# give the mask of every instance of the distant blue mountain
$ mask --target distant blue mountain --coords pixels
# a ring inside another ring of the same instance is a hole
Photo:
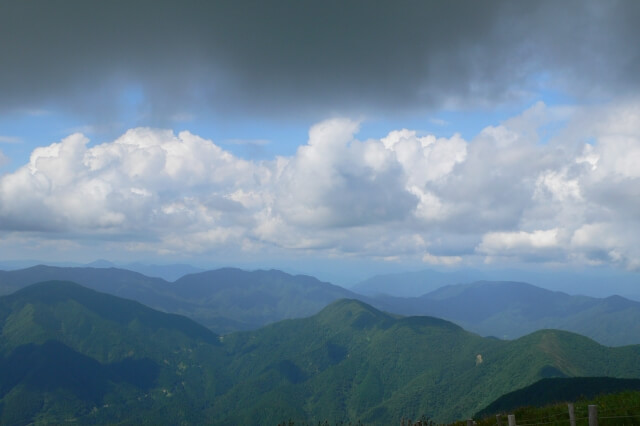
[[[505,282],[480,281],[468,284],[449,285],[419,297],[407,298],[378,295],[373,303],[378,308],[407,315],[427,315],[439,317],[456,323],[466,329],[487,336],[494,336],[505,339],[514,339],[540,329],[560,329],[582,334],[606,345],[616,346],[640,343],[640,303],[618,296],[610,296],[605,298],[571,295],[562,292],[552,291],[521,282]]]
[[[137,272],[152,277],[157,277],[169,281],[174,281],[187,275],[206,271],[203,269],[186,264],[174,264],[162,265],[135,263],[127,263],[118,267]]]
[[[447,272],[441,272],[428,269],[419,271],[396,273],[377,275],[361,282],[351,287],[352,291],[369,296],[373,296],[383,294],[400,297],[415,297],[420,296],[444,286],[454,284],[470,282],[485,278],[483,273],[479,271],[470,270]]]
[[[417,297],[447,285],[463,284],[478,281],[516,281],[530,283],[543,288],[563,291],[570,294],[581,294],[596,297],[606,297],[616,293],[632,299],[640,301],[640,272],[595,267],[582,270],[550,269],[541,268],[536,270],[518,269],[474,269],[468,268],[446,271],[440,271],[429,269],[411,272],[396,273],[374,276],[350,287],[353,291],[367,295],[384,294],[401,297]]]

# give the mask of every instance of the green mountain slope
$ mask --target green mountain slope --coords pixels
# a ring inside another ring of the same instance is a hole
[[[172,306],[179,304],[170,296],[165,295],[170,283],[158,278],[151,278],[136,272],[114,268],[68,267],[57,267],[40,265],[24,269],[11,271],[0,271],[0,294],[8,294],[32,284],[52,280],[75,282],[91,289],[121,297],[138,301],[143,304],[167,311],[172,311]]]
[[[535,405],[530,401],[517,408],[511,409],[500,414],[514,414],[517,425],[567,426],[570,422],[567,402],[572,402],[574,406],[574,412],[577,425],[588,425],[588,405],[597,405],[597,412],[598,424],[610,426],[621,426],[640,425],[640,391],[635,390],[616,391],[614,386],[610,388],[614,393],[605,392],[593,397],[566,399],[561,402],[543,405]],[[477,426],[496,426],[496,418],[493,414],[485,417],[477,417]],[[593,384],[592,380],[598,381],[603,380],[612,380],[605,378],[585,378],[586,384]],[[466,426],[468,420],[459,420],[450,426]],[[502,424],[506,424],[506,416],[502,415]],[[548,383],[553,386],[557,383]]]
[[[49,340],[40,345],[30,344],[20,346],[10,353],[7,358],[0,361],[0,395],[2,402],[0,412],[2,424],[28,424],[39,418],[46,422],[65,420],[78,417],[101,419],[105,417],[103,413],[98,414],[98,407],[104,407],[110,400],[119,403],[118,399],[129,404],[127,396],[133,397],[149,391],[153,388],[158,378],[159,369],[157,364],[149,358],[136,359],[128,358],[118,362],[103,364],[90,357],[84,355],[55,340]],[[96,410],[95,416],[91,416],[91,410]]]
[[[99,423],[158,424],[276,424],[280,422],[357,421],[383,425],[397,423],[402,417],[419,418],[422,414],[441,422],[467,418],[504,394],[527,386],[545,377],[574,376],[602,376],[640,378],[640,346],[608,348],[573,333],[546,329],[513,341],[479,337],[450,322],[432,317],[402,317],[385,313],[357,300],[338,300],[310,318],[285,320],[255,331],[235,333],[220,337],[185,317],[161,313],[134,302],[96,292],[68,282],[39,283],[0,299],[0,423],[60,423],[72,420],[81,424]]]
[[[414,315],[432,315],[452,321],[467,329],[486,336],[491,335],[508,339],[517,338],[537,330],[549,328],[567,330],[587,336],[603,344],[614,346],[640,343],[640,303],[617,296],[613,296],[603,299],[581,296],[573,296],[565,293],[546,290],[526,283],[481,281],[473,283],[447,286],[417,298],[395,298],[387,296],[378,296],[374,304],[382,309]]]
[[[390,424],[403,417],[417,418],[423,414],[439,421],[451,421],[478,411],[503,394],[523,387],[545,377],[597,375],[621,377],[640,377],[640,347],[606,348],[584,337],[563,331],[544,330],[511,342],[479,337],[449,322],[429,317],[396,318],[357,301],[339,301],[312,318],[277,323],[254,332],[235,334],[225,337],[225,344],[235,358],[229,370],[243,381],[222,397],[231,423],[247,423],[257,412],[276,423],[288,418],[316,421],[327,419],[331,422],[361,420],[367,423]],[[292,408],[286,401],[296,401]]]
[[[205,421],[209,403],[204,394],[215,395],[223,392],[229,384],[223,369],[225,357],[217,336],[204,327],[184,317],[158,312],[135,302],[99,293],[68,282],[45,282],[28,287],[11,295],[0,298],[0,322],[2,329],[0,340],[0,378],[0,423],[7,424],[33,422],[56,423],[73,419],[81,423],[108,423],[126,419],[132,422],[167,422],[171,420]]]
[[[534,406],[539,407],[556,403],[575,401],[582,399],[591,399],[599,395],[610,394],[633,390],[640,391],[640,379],[622,379],[607,377],[575,377],[571,378],[546,378],[524,388],[514,391],[502,396],[477,413],[473,418],[482,418],[495,414],[512,412],[519,407]]]

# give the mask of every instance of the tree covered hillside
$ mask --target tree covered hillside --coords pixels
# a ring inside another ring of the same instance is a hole
[[[99,293],[68,282],[39,283],[0,299],[0,379],[0,419],[3,423],[56,422],[72,420],[82,423],[124,423],[201,424],[276,424],[280,422],[355,421],[381,425],[397,423],[402,417],[418,418],[423,415],[441,422],[468,417],[506,393],[528,386],[545,377],[570,376],[603,376],[640,378],[640,346],[608,348],[570,332],[543,330],[514,341],[483,338],[445,320],[429,317],[405,317],[384,313],[358,300],[338,300],[310,318],[285,320],[255,331],[234,333],[220,337],[187,318],[155,311],[138,303]]]

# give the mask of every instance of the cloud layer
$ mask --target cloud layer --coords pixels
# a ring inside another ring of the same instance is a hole
[[[227,2],[119,1],[99,2],[30,0],[0,4],[0,57],[4,58],[0,73],[0,109],[63,107],[75,113],[102,117],[122,107],[132,90],[142,97],[140,108],[160,124],[169,124],[170,117],[187,116],[206,109],[219,114],[289,117],[307,114],[316,117],[370,113],[395,114],[442,107],[465,108],[500,104],[547,88],[580,97],[638,93],[640,57],[635,42],[639,37],[640,4],[632,0],[594,1],[479,2],[403,1],[398,2],[342,1]]]
[[[379,139],[357,140],[359,123],[348,119],[331,119],[311,127],[308,140],[293,156],[258,162],[236,157],[213,143],[190,133],[146,128],[133,128],[114,141],[92,146],[82,134],[73,134],[56,143],[33,150],[29,163],[0,177],[0,227],[6,241],[17,238],[68,239],[79,245],[106,242],[126,251],[195,255],[233,250],[253,254],[307,252],[322,256],[356,256],[380,259],[418,259],[430,264],[451,265],[479,262],[535,262],[593,264],[606,263],[632,269],[640,268],[640,250],[635,237],[640,231],[640,104],[630,103],[587,108],[550,108],[540,103],[500,125],[487,127],[469,142],[455,134],[449,138],[438,138],[401,128]],[[544,130],[552,124],[556,130],[547,138]]]

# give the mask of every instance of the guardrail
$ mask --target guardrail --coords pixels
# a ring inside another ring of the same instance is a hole
[[[507,414],[507,426],[536,426],[565,424],[567,423],[571,426],[576,426],[577,422],[590,426],[598,426],[599,420],[603,420],[602,424],[608,424],[612,423],[619,424],[640,424],[640,410],[638,414],[616,415],[607,415],[607,412],[599,414],[597,405],[587,405],[587,413],[581,412],[588,415],[577,417],[575,407],[573,403],[567,403],[567,413],[548,416],[543,419],[528,419],[517,421],[515,414]],[[503,426],[503,415],[497,413],[496,418],[496,426]],[[476,426],[476,422],[470,419],[467,422],[467,426]],[[623,420],[628,418],[628,422]],[[555,419],[550,418],[555,416]]]

